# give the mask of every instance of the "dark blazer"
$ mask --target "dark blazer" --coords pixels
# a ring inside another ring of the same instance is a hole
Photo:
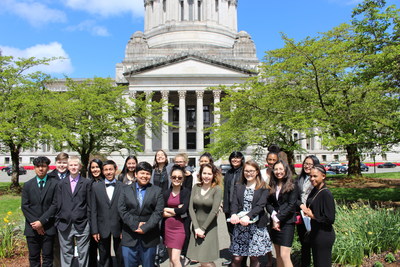
[[[259,220],[255,223],[259,227],[266,227],[268,224],[268,217],[265,212],[265,207],[267,203],[268,193],[269,195],[269,189],[259,189],[254,191],[252,203],[252,208],[247,214],[250,219],[254,219],[258,214]],[[246,188],[246,184],[236,184],[234,190],[233,197],[233,201],[231,204],[231,215],[239,213],[243,210],[244,200],[244,193]]]
[[[240,167],[236,169],[232,168],[228,170],[224,177],[224,182],[223,203],[223,212],[229,214],[231,213],[231,204],[233,200],[233,197],[234,187],[240,179],[241,178],[242,168],[244,167]]]
[[[296,206],[298,194],[297,186],[295,185],[292,191],[284,193],[280,192],[278,200],[276,198],[276,193],[269,194],[267,201],[267,207],[266,205],[267,210],[271,215],[274,210],[277,212],[277,217],[282,224],[289,223],[294,223],[296,220]]]
[[[70,184],[70,180],[69,176],[68,176],[59,182],[57,192],[56,191],[57,203],[56,226],[60,231],[65,231],[73,223],[79,233],[83,232],[87,223],[89,223],[91,212],[90,208],[91,200],[91,180],[85,178],[81,176],[79,180],[73,193],[72,193]]]
[[[174,210],[176,214],[176,216],[179,216],[183,218],[188,216],[188,210],[190,198],[191,191],[188,189],[184,187],[182,187],[180,193],[180,204],[182,204],[184,205],[180,208],[175,208]],[[168,190],[163,193],[164,203],[164,207],[167,207],[167,202],[170,195],[172,191],[172,188],[169,188]]]
[[[60,180],[58,173],[58,171],[59,170],[55,169],[54,170],[50,172],[46,175],[48,175],[48,178],[55,178],[56,180]],[[69,175],[69,170],[67,170],[66,173],[66,177],[70,176]]]
[[[138,240],[141,240],[144,247],[148,248],[158,245],[160,241],[160,235],[159,224],[162,218],[164,203],[162,192],[160,188],[149,183],[147,187],[142,207],[139,206],[139,202],[137,198],[136,185],[136,181],[130,185],[124,186],[122,189],[118,204],[118,210],[123,222],[122,233],[122,246],[133,247],[137,244]],[[144,232],[144,234],[140,234],[133,232],[138,228],[139,222],[147,222],[141,228]]]
[[[25,217],[25,229],[24,234],[27,236],[34,236],[38,235],[36,231],[31,228],[30,223],[39,220],[43,226],[45,231],[46,235],[56,235],[56,230],[54,225],[55,219],[54,217],[56,212],[56,199],[55,194],[58,183],[58,181],[54,179],[50,179],[47,176],[47,180],[42,190],[39,189],[36,177],[34,177],[24,184],[22,192],[21,207],[23,213]]]
[[[111,234],[115,237],[119,237],[121,233],[122,221],[119,215],[118,210],[118,202],[122,187],[124,186],[122,182],[116,180],[116,183],[111,201],[110,201],[106,191],[105,180],[92,184],[91,205],[91,233],[95,234],[99,233],[101,238],[108,238]]]

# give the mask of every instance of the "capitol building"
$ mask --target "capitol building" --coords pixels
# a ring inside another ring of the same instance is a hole
[[[128,95],[134,98],[137,93],[145,93],[152,96],[152,101],[166,100],[172,108],[164,107],[161,118],[176,127],[161,126],[160,134],[155,135],[151,130],[151,125],[147,126],[145,135],[138,137],[143,146],[143,152],[137,154],[139,161],[145,160],[152,163],[156,150],[163,149],[171,158],[178,153],[186,152],[190,159],[190,165],[196,165],[198,158],[210,140],[204,130],[213,124],[221,122],[221,118],[214,114],[215,106],[225,94],[221,91],[206,89],[222,85],[229,86],[242,83],[249,77],[257,75],[256,69],[260,62],[256,55],[256,47],[250,35],[245,31],[238,31],[237,14],[238,0],[144,0],[144,29],[122,37],[128,39],[122,62],[116,64],[115,83],[128,86]],[[295,162],[301,162],[307,154],[315,154],[322,162],[339,161],[347,161],[345,152],[326,150],[317,137],[301,140],[301,145],[308,153],[295,155]],[[24,150],[21,154],[21,165],[29,165],[35,156],[46,155],[54,162],[55,155],[59,152],[44,144],[41,148]],[[116,152],[108,157],[115,160],[121,167],[127,154]],[[376,160],[391,160],[396,161],[399,156],[395,153],[388,153],[387,155],[377,156]],[[0,165],[6,165],[11,163],[10,155],[0,154]],[[62,88],[62,80],[57,84]],[[294,133],[298,137],[302,133]]]

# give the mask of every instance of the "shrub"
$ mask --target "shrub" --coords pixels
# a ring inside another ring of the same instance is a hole
[[[7,258],[15,255],[15,248],[17,244],[17,240],[20,233],[21,233],[20,228],[20,224],[18,221],[19,216],[15,215],[10,211],[5,216],[0,223],[0,258]]]
[[[389,263],[392,263],[396,261],[396,260],[393,254],[392,253],[388,253],[385,257],[385,261]]]
[[[369,256],[374,253],[381,253],[384,251],[395,251],[400,248],[400,212],[392,208],[387,208],[377,207],[373,208],[369,205],[358,202],[347,205],[337,205],[336,212],[335,228],[336,234],[336,240],[333,249],[332,257],[335,263],[342,264],[361,265],[363,260],[364,256]]]
[[[383,267],[385,266],[381,263],[377,261],[377,262],[374,263],[373,267]]]

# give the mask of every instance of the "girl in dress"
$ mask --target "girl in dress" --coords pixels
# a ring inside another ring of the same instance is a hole
[[[193,226],[192,232],[190,238],[189,246],[187,256],[191,259],[198,261],[202,267],[208,267],[215,266],[214,261],[219,258],[219,250],[218,233],[217,216],[222,198],[222,191],[219,185],[220,185],[221,174],[216,166],[209,164],[205,164],[200,167],[199,183],[193,187],[190,199],[189,212]]]
[[[299,192],[296,207],[297,212],[297,216],[301,216],[300,211],[306,211],[306,201],[312,189],[314,188],[311,182],[310,177],[311,169],[316,165],[320,163],[317,157],[313,155],[309,155],[304,159],[301,173],[296,180],[296,185]],[[311,248],[309,243],[304,238],[307,231],[302,220],[296,226],[299,238],[301,245],[301,267],[307,267],[311,265]]]
[[[186,236],[185,225],[185,221],[188,217],[187,213],[190,199],[190,190],[181,186],[185,176],[185,170],[177,165],[173,165],[170,178],[171,182],[171,188],[164,192],[164,199],[165,207],[163,213],[164,220],[163,223],[163,237],[164,243],[167,248],[171,267],[181,267],[181,252],[184,245]]]
[[[319,267],[331,266],[332,262],[332,249],[335,239],[335,232],[333,226],[335,219],[335,205],[333,195],[325,185],[326,171],[322,165],[315,165],[311,170],[310,176],[311,182],[314,187],[307,199],[307,207],[305,213],[307,216],[311,218],[311,225],[310,242],[312,250],[313,260],[314,266]]]
[[[136,156],[132,155],[131,155],[127,157],[123,168],[120,175],[118,176],[118,180],[128,185],[133,184],[131,183],[135,181],[135,170],[136,166],[138,163]]]
[[[250,160],[245,163],[240,183],[235,186],[232,205],[230,222],[235,225],[233,232],[233,239],[230,248],[230,250],[234,256],[232,264],[233,267],[240,267],[244,256],[250,256],[250,267],[256,267],[260,266],[258,257],[264,255],[272,250],[272,246],[267,228],[268,218],[264,210],[267,201],[268,193],[265,182],[261,178],[260,170],[258,164],[254,161]]]
[[[276,252],[277,266],[280,267],[292,267],[293,265],[290,258],[291,248],[294,236],[294,224],[296,219],[295,212],[296,208],[297,192],[296,187],[292,179],[292,175],[289,166],[282,160],[278,160],[273,167],[273,171],[269,186],[271,187],[267,202],[267,209],[271,216],[272,227],[271,232],[271,238]]]

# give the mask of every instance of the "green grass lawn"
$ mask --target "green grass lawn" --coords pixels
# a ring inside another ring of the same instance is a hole
[[[17,214],[21,212],[20,205],[21,207],[21,197],[16,195],[7,194],[5,195],[1,195],[0,198],[0,204],[1,202],[0,209],[0,219],[4,218],[10,210],[13,214]]]
[[[365,200],[372,201],[396,201],[396,202],[400,201],[400,188],[346,188],[330,187],[328,186],[336,200],[353,201],[362,200],[367,201]]]

